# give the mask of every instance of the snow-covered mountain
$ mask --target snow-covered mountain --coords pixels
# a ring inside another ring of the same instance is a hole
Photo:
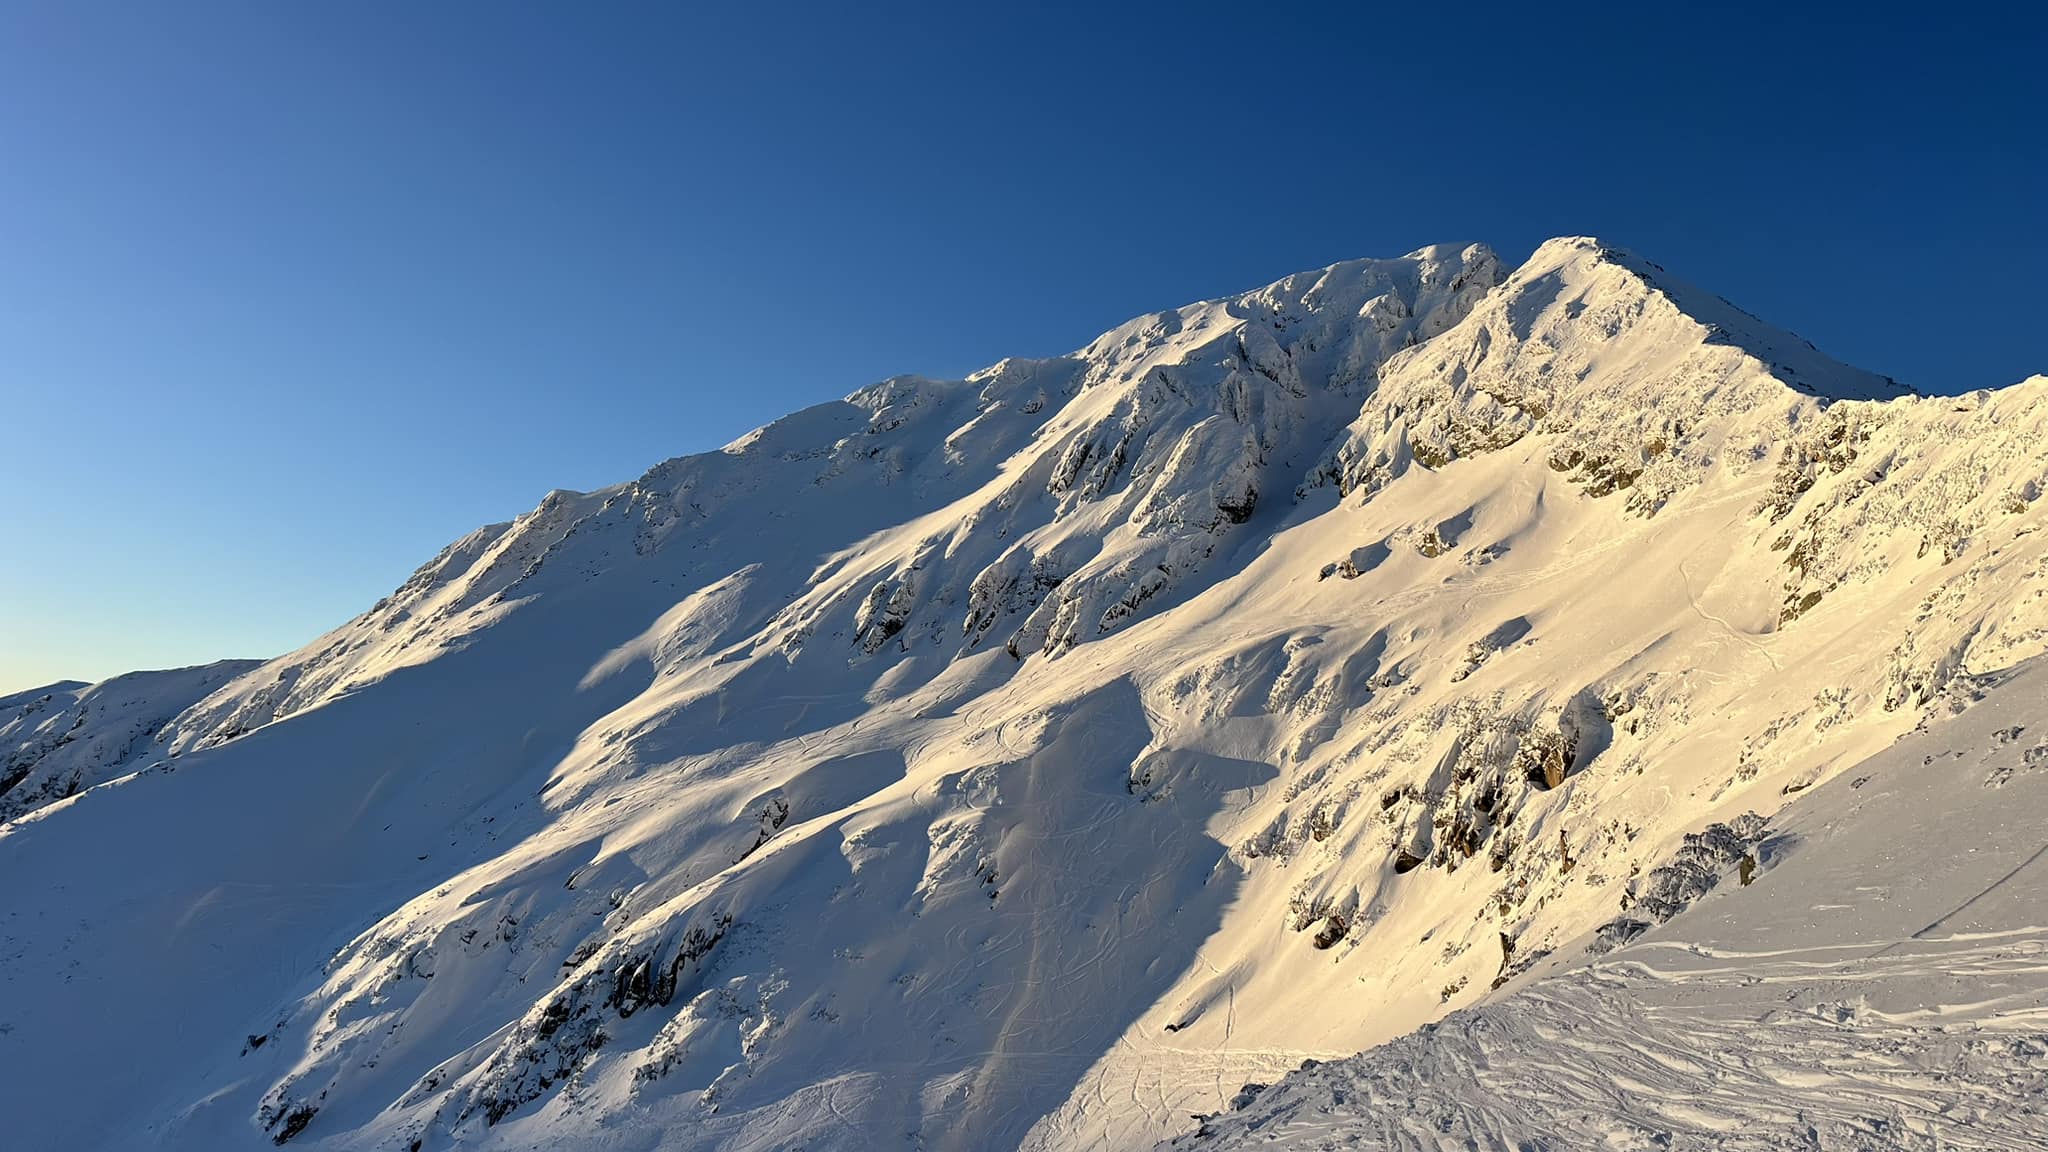
[[[1557,239],[1512,271],[1479,245],[1349,263],[1127,323],[1066,358],[1000,363],[962,382],[898,377],[599,493],[552,492],[533,512],[459,540],[360,618],[148,720],[77,770],[57,764],[19,697],[0,702],[0,752],[59,786],[1,793],[0,1106],[28,1148],[1145,1148],[1303,1062],[1346,1057],[1472,1005],[1511,1005],[1641,952],[1723,871],[1758,880],[1714,901],[1766,901],[1816,838],[1772,840],[1805,802],[1908,735],[1933,747],[1984,679],[2048,651],[2048,378],[1958,398],[1918,398],[1595,240]],[[66,708],[110,687],[39,692]]]
[[[200,667],[126,674],[93,686],[70,680],[0,698],[0,823],[136,770],[163,756],[162,742],[176,717],[234,677],[261,664],[259,660],[227,660]]]

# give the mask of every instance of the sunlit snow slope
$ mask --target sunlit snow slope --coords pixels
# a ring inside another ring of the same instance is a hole
[[[1960,398],[1915,398],[1614,249],[1564,238],[1511,272],[1480,246],[1341,264],[1236,297],[1135,319],[1067,358],[1004,362],[963,382],[896,378],[595,494],[551,493],[534,512],[459,540],[373,609],[302,650],[246,672],[156,728],[131,769],[0,827],[0,1110],[26,1148],[1147,1148],[1286,1069],[1392,1039],[1595,945],[1625,949],[1683,901],[1685,878],[1654,871],[1713,823],[1755,832],[1777,810],[1946,709],[1958,685],[2048,651],[2047,378]]]
[[[1787,808],[1755,842],[1724,851],[1695,842],[1666,865],[1715,881],[1689,910],[1625,947],[1357,1057],[1303,1069],[1272,1086],[1247,1085],[1230,1110],[1171,1145],[1188,1151],[1467,1148],[1777,1150],[2036,1150],[2048,1132],[2048,824],[2047,664],[2040,661],[1960,686],[1953,703],[1968,710],[1880,752]]]

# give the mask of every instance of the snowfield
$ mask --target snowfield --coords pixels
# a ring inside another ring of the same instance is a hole
[[[2048,662],[2036,659],[2011,675],[1975,685],[1963,716],[1934,724],[1839,775],[1785,811],[1749,856],[1748,885],[1739,860],[1691,910],[1625,947],[1353,1058],[1301,1069],[1271,1086],[1247,1085],[1232,1110],[1171,1144],[1174,1149],[1823,1149],[2039,1149],[2048,1130],[2048,854],[2048,732],[2042,725]]]
[[[551,492],[533,512],[455,541],[383,602],[303,649],[259,666],[181,672],[149,691],[65,685],[0,701],[0,1108],[19,1147],[137,1149],[1064,1149],[1188,1147],[2023,1147],[2042,1082],[2040,844],[2048,608],[2048,379],[1939,399],[1847,367],[1632,255],[1568,237],[1512,270],[1479,245],[1334,265],[1244,295],[1135,319],[1066,358],[1004,362],[961,382],[898,377],[598,493]]]

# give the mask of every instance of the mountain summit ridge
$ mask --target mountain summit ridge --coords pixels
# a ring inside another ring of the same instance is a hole
[[[359,618],[155,716],[138,739],[103,740],[89,717],[62,764],[79,790],[0,825],[0,875],[16,876],[0,925],[0,1052],[37,1053],[0,1093],[29,1145],[335,1148],[1145,1147],[1226,1104],[1240,1083],[1376,1043],[1538,979],[1597,940],[1626,946],[1649,877],[1712,824],[1756,828],[1809,789],[1967,706],[1981,679],[2048,650],[2048,408],[2036,383],[1935,401],[1840,364],[1639,259],[1585,238],[1560,238],[1511,271],[1484,245],[1443,245],[1296,274],[1253,291],[1134,318],[1063,357],[1005,360],[957,382],[897,376],[593,493],[550,492],[533,511],[458,539]],[[5,752],[40,773],[46,732]]]
[[[1822,353],[1809,340],[1772,325],[1723,297],[1674,277],[1661,266],[1630,251],[1589,237],[1557,237],[1540,246],[1524,269],[1537,265],[1546,249],[1573,248],[1593,251],[1598,257],[1625,268],[1687,315],[1709,328],[1717,338],[1730,340],[1767,364],[1784,357],[1803,364],[1806,372],[1829,379],[1803,388],[1797,380],[1786,383],[1805,391],[1823,388],[1815,393],[1829,400],[1881,400],[1919,393],[1895,380],[1838,362]],[[1801,364],[1784,365],[1799,372]]]

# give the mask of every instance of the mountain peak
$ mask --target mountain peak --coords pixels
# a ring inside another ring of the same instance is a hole
[[[1644,257],[1591,236],[1564,236],[1545,241],[1509,279],[1509,286],[1543,286],[1560,279],[1625,292],[1637,290],[1655,295],[1703,327],[1706,341],[1738,348],[1759,361],[1789,388],[1827,400],[1878,400],[1913,394],[1913,390],[1891,378],[1846,365],[1821,353],[1810,341],[1768,323],[1721,297],[1691,284]]]

